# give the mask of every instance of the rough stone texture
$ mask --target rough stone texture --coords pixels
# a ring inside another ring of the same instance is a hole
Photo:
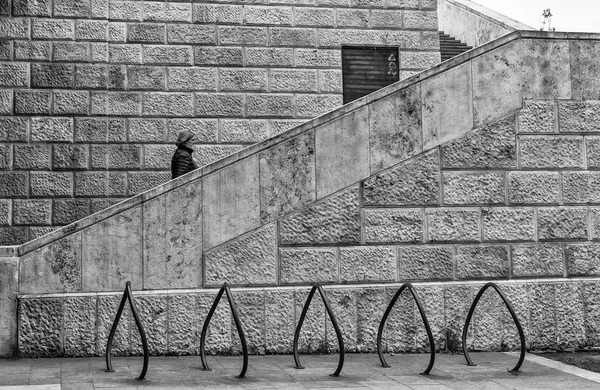
[[[423,242],[423,224],[424,220],[422,211],[413,209],[365,209],[363,226],[365,242],[370,243],[414,242]]]
[[[151,296],[145,295],[140,295],[136,297],[134,296],[136,307],[145,330],[148,343],[149,351],[150,355],[164,355],[167,351],[167,334],[168,308],[166,295],[155,295]],[[130,326],[131,338],[131,349],[133,354],[143,354],[143,351],[140,334],[134,321]]]
[[[5,356],[14,352],[17,347],[18,323],[16,314],[18,308],[17,295],[19,286],[18,283],[19,259],[11,257],[0,257],[0,356]]]
[[[509,275],[509,268],[508,251],[506,246],[457,246],[456,259],[457,267],[455,276],[459,279],[490,278],[507,278]]]
[[[567,271],[569,276],[597,276],[600,272],[600,247],[596,244],[570,244],[565,246],[565,255]]]
[[[90,203],[88,199],[63,199],[53,201],[52,220],[52,225],[66,225],[72,223],[89,215],[90,213]]]
[[[13,200],[13,225],[49,225],[50,221],[52,202],[49,200]]]
[[[64,299],[63,306],[63,335],[64,339],[63,346],[65,356],[95,356],[96,352],[96,319],[96,297],[92,296],[85,297],[76,297]]]
[[[599,208],[591,207],[589,211],[590,224],[591,228],[591,237],[594,241],[600,238],[600,210]]]
[[[276,236],[275,225],[271,224],[260,229],[207,251],[204,254],[205,270],[204,268],[205,285],[220,285],[225,282],[232,284],[272,284],[276,282]]]
[[[297,212],[279,220],[279,234],[280,244],[358,244],[360,239],[359,191],[357,186],[353,186],[348,189],[328,197]]]
[[[559,190],[559,172],[515,172],[508,172],[508,201],[512,204],[558,204],[560,193]]]
[[[557,347],[560,349],[584,347],[586,341],[585,334],[585,325],[584,320],[585,316],[582,290],[579,284],[569,283],[556,283],[555,286],[557,292],[556,297],[556,313],[557,335]]]
[[[356,327],[357,338],[356,341],[356,352],[376,352],[376,343],[379,324],[384,313],[386,304],[384,292],[384,287],[371,287],[356,289],[357,322]]]
[[[415,311],[415,301],[407,290],[397,300],[386,322],[386,326],[384,335],[385,339],[385,350],[391,353],[398,352],[407,352],[414,351],[415,347],[415,338],[417,330],[417,320],[414,315]],[[385,305],[388,305],[391,301],[398,288],[385,288],[384,297]]]
[[[286,353],[292,349],[295,327],[295,310],[294,303],[295,291],[289,290],[278,289],[280,290],[266,290],[264,294],[265,342],[265,353]]]
[[[247,120],[243,119],[239,120],[227,120],[225,119],[221,121],[221,141],[235,143],[255,143],[269,138],[268,134],[269,132],[268,120]]]
[[[300,331],[298,346],[299,353],[327,353],[326,324],[328,320],[325,307],[318,292],[315,292]],[[310,289],[295,289],[295,299],[294,306],[296,315],[295,324],[297,326],[303,309],[305,305]]]
[[[96,348],[98,356],[106,354],[106,344],[122,298],[122,294],[117,295],[99,295],[97,299],[97,331]],[[126,303],[120,320],[113,339],[112,350],[113,355],[118,356],[125,356],[131,354],[130,344],[131,336],[130,329],[136,325],[129,305],[130,304]]]
[[[128,176],[128,183],[127,194],[130,196],[136,195],[149,190],[166,182],[171,179],[171,172],[160,172],[144,171],[142,172],[130,172]]]
[[[390,167],[422,151],[421,116],[421,91],[420,84],[401,91],[379,102],[369,114],[370,118],[370,165],[371,173]]]
[[[325,290],[325,296],[329,303],[334,316],[335,316],[339,326],[343,340],[345,350],[353,352],[356,350],[357,340],[357,303],[355,290],[349,288],[329,289]],[[327,349],[327,353],[339,353],[339,342],[328,314],[327,319],[325,324]]]
[[[236,306],[241,324],[246,340],[249,354],[265,354],[265,336],[266,332],[265,319],[264,292],[255,292],[237,291],[231,294]],[[231,321],[232,336],[231,345],[231,351],[234,353],[241,353],[242,349],[240,339],[232,316]]]
[[[201,323],[202,319],[199,318],[196,308],[197,295],[189,294],[169,294],[168,299],[168,322],[167,327],[168,331],[167,335],[168,343],[168,354],[184,355],[195,354],[199,354],[199,338],[201,330]]]
[[[205,352],[210,354],[215,353],[224,353],[228,352],[231,344],[231,339],[232,323],[229,305],[224,293],[212,317],[208,328],[205,348]],[[209,311],[216,297],[216,291],[213,293],[206,293],[198,295],[196,310],[200,319],[206,320]]]
[[[589,203],[596,203],[600,202],[600,172],[595,172],[584,171],[582,172],[563,172],[562,177],[562,184],[563,202],[566,203],[576,204]]]
[[[505,177],[504,173],[498,172],[442,172],[443,188],[443,204],[469,205],[480,204],[495,204],[499,203],[504,204],[506,200],[505,185]]]
[[[490,241],[505,240],[534,241],[535,225],[534,210],[530,208],[525,209],[515,208],[482,208],[483,226],[483,241]]]
[[[0,226],[8,226],[11,224],[12,218],[11,211],[12,203],[10,200],[6,199],[7,200],[0,200]]]
[[[595,169],[600,168],[600,137],[586,137],[586,149],[587,165],[588,169]]]
[[[266,223],[282,215],[300,208],[316,199],[315,188],[315,157],[314,132],[310,131],[300,136],[293,138],[260,153],[259,160],[260,164],[261,222]]]
[[[14,145],[13,150],[13,168],[18,169],[28,170],[35,169],[50,169],[51,149],[50,145],[40,145],[32,144],[34,145],[25,144],[23,145]]]
[[[289,249],[279,248],[280,276],[280,282],[284,284],[293,283],[311,283],[338,282],[338,270],[339,268],[336,249],[332,248],[298,249]]]
[[[75,234],[54,242],[37,250],[23,256],[20,262],[20,294],[26,294],[46,293],[55,292],[74,292],[81,291],[82,266],[81,261],[81,233],[75,233]]]
[[[29,176],[27,172],[0,172],[0,196],[9,198],[20,197],[26,197],[28,194],[28,178]]]
[[[82,231],[82,247],[83,291],[118,291],[124,288],[126,281],[132,281],[132,289],[141,289],[142,285],[142,210],[139,206],[132,209],[125,211]]]
[[[557,244],[516,244],[511,246],[512,272],[513,277],[532,277],[559,276],[563,276],[563,252],[561,246]]]
[[[423,96],[423,144],[425,149],[441,144],[450,139],[456,134],[465,133],[470,130],[473,126],[472,81],[470,64],[462,64],[423,82],[422,86]]]
[[[540,240],[575,239],[588,239],[588,233],[587,210],[584,208],[576,208],[571,207],[567,208],[538,208],[538,236]]]
[[[480,211],[477,209],[429,209],[426,211],[427,225],[427,240],[431,242],[456,241],[481,241],[480,226]]]
[[[448,143],[441,148],[442,154],[443,168],[489,168],[493,169],[510,168],[516,168],[517,158],[516,150],[515,125],[513,115],[491,124],[483,126],[469,133],[462,137]]]
[[[592,133],[596,133],[600,131],[600,117],[598,113],[598,109],[600,106],[600,102],[596,101],[585,101],[581,102],[575,101],[560,101],[558,104],[558,109],[559,131],[562,133],[580,133],[585,132]]]
[[[427,280],[447,280],[453,278],[453,252],[451,247],[441,246],[423,247],[403,246],[398,248],[398,256],[399,280],[418,280],[422,279]]]
[[[61,356],[63,353],[63,344],[61,334],[63,327],[63,300],[60,298],[38,298],[21,300],[19,306],[19,351],[23,356],[32,358]]]
[[[363,183],[363,200],[365,205],[372,206],[390,206],[421,205],[440,204],[439,154],[436,150],[389,169],[367,179]]]
[[[396,277],[396,251],[394,247],[350,247],[340,249],[340,282],[358,282],[395,281]]]
[[[269,73],[269,78],[270,90],[274,92],[317,92],[318,88],[317,77],[317,70],[277,69],[272,69]]]
[[[521,136],[519,145],[520,153],[520,163],[522,168],[584,168],[584,150],[583,137],[563,136]]]
[[[444,305],[444,288],[438,285],[436,286],[425,286],[417,288],[417,293],[427,316],[434,340],[434,345],[431,346],[424,326],[418,308],[415,308],[415,313],[416,321],[418,325],[416,335],[416,351],[422,353],[430,351],[432,347],[439,351],[443,350],[446,336]]]
[[[598,283],[594,281],[592,282],[581,282],[581,287],[583,295],[583,301],[585,313],[584,312],[585,324],[585,332],[587,340],[589,344],[596,345],[599,339],[598,325],[600,324],[600,306],[598,305],[599,289]]]
[[[547,283],[541,284],[532,284],[529,291],[531,301],[530,306],[530,333],[529,344],[530,348],[556,348],[557,333],[556,320],[556,289],[554,284]]]
[[[50,107],[51,95],[50,91],[28,90],[21,91],[20,89],[15,92],[14,103],[14,109],[16,114],[50,114]]]

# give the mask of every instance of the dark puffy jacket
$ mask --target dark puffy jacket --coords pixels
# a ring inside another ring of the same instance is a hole
[[[193,149],[188,148],[184,146],[179,146],[175,152],[172,158],[171,165],[172,179],[183,175],[193,170],[198,168],[197,164],[192,157]]]

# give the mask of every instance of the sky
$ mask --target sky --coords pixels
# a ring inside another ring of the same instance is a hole
[[[471,0],[504,15],[528,25],[539,30],[543,19],[541,15],[544,9],[550,8],[553,16],[551,22],[551,26],[556,28],[556,31],[585,32],[600,32],[600,0]]]

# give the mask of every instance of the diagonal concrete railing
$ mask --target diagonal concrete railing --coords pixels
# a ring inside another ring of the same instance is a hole
[[[366,216],[355,213],[348,219],[344,212],[371,181],[387,180],[382,172],[401,163],[411,165],[410,158],[420,155],[436,164],[437,148],[487,125],[494,129],[523,108],[523,100],[598,100],[599,83],[596,74],[600,34],[545,33],[522,31],[513,33],[322,116],[276,137],[250,147],[190,174],[167,183],[24,245],[0,248],[2,276],[0,295],[3,349],[16,339],[16,296],[28,297],[59,293],[85,294],[121,290],[126,280],[132,280],[134,290],[194,289],[216,285],[225,280],[239,286],[270,286],[309,284],[308,278],[285,278],[279,252],[284,247],[366,245],[365,230],[355,229]],[[317,226],[309,220],[319,213],[331,216]],[[396,263],[394,276],[383,281],[394,282],[402,278]],[[326,229],[333,231],[334,239],[318,237]],[[431,237],[415,239],[422,245],[436,241]],[[487,276],[475,273],[465,279],[477,280]],[[468,244],[482,240],[467,238],[457,240]],[[493,277],[508,278],[513,271],[503,272]],[[299,210],[309,210],[308,215],[296,218]],[[478,142],[490,143],[495,139],[483,137]],[[353,225],[351,234],[340,227]]]

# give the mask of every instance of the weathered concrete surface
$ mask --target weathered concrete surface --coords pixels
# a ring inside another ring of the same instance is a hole
[[[1,257],[0,260],[0,356],[5,356],[14,353],[18,347],[17,342],[17,336],[18,332],[17,325],[17,315],[18,273],[19,259],[12,257]]]

